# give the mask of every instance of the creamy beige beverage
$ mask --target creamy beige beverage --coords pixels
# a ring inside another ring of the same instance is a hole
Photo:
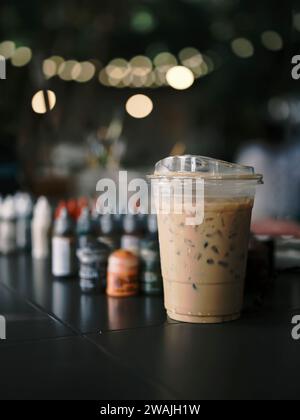
[[[243,298],[244,282],[248,249],[249,231],[253,201],[247,198],[236,201],[212,201],[205,204],[204,222],[200,225],[189,226],[185,223],[187,215],[183,214],[158,215],[162,272],[164,280],[165,306],[170,317],[179,320],[189,322],[219,322],[239,318]]]
[[[165,307],[170,318],[181,321],[199,323],[213,323],[233,320],[239,318],[242,307],[252,208],[254,203],[255,187],[262,177],[255,175],[253,169],[202,157],[182,156],[183,157],[168,158],[158,163],[157,167],[167,169],[166,173],[155,175],[163,193],[157,208],[162,272],[164,283]],[[176,195],[172,190],[171,196],[174,200],[169,214],[164,214],[164,200],[171,199],[166,194],[166,183],[178,176],[182,180],[192,176],[196,179],[202,176],[203,167],[205,182],[203,193],[198,202],[190,192],[188,198],[192,203],[195,209],[203,204],[204,216],[200,222],[191,225],[187,223],[192,213],[184,208],[180,213],[176,204]],[[177,176],[174,170],[178,164],[181,169]],[[193,175],[188,168],[193,168]]]

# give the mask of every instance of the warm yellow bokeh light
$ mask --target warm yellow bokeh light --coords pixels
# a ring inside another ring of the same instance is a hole
[[[140,55],[133,57],[130,61],[131,71],[133,76],[142,77],[146,77],[152,70],[152,63],[151,61],[148,57]]]
[[[237,38],[232,41],[231,46],[232,50],[238,57],[243,58],[248,58],[254,55],[254,48],[252,42],[245,38]]]
[[[200,52],[196,49],[192,47],[189,47],[185,48],[179,52],[179,57],[182,64],[183,65],[192,69],[195,68],[200,67],[203,62],[203,58]]]
[[[169,70],[168,71],[166,75],[166,79],[169,85],[175,89],[179,90],[183,90],[187,89],[193,85],[194,81],[194,76],[191,70],[183,66],[177,66],[173,67]]]
[[[176,57],[172,54],[168,52],[164,52],[160,53],[155,57],[153,61],[156,67],[164,66],[165,65],[169,65],[173,66],[177,65],[177,61]]]
[[[75,79],[77,82],[84,83],[90,81],[94,76],[96,72],[96,68],[94,64],[90,62],[86,61],[79,64],[78,69],[80,68],[80,71],[78,75],[76,75]]]
[[[43,72],[46,78],[48,78],[48,79],[54,76],[55,76],[57,69],[56,63],[53,60],[49,59],[45,59],[43,62]]]
[[[29,63],[32,57],[32,52],[30,48],[26,47],[20,47],[18,48],[17,48],[11,58],[11,61],[14,66],[19,67],[25,66],[25,65]]]
[[[156,76],[154,71],[151,71],[151,72],[147,77],[144,83],[144,86],[147,87],[151,87],[155,85],[156,80]]]
[[[58,70],[58,74],[61,79],[65,81],[69,81],[73,80],[72,73],[72,72],[74,68],[78,63],[77,61],[73,60],[69,60],[62,62],[59,66]]]
[[[65,61],[63,57],[56,55],[54,55],[48,58],[56,64],[56,71],[58,71],[59,66]]]
[[[268,49],[272,51],[278,51],[282,49],[283,45],[283,41],[281,35],[277,32],[273,31],[269,30],[271,31],[266,31],[262,33],[261,37],[262,43],[266,49]]]
[[[45,91],[40,90],[33,96],[32,101],[32,107],[35,113],[43,114],[48,111],[53,109],[56,103],[56,96],[54,92],[49,90]],[[45,97],[47,91],[47,94],[49,109],[47,109]]]
[[[164,52],[160,53],[155,57],[153,61],[155,66],[156,66],[157,70],[163,73],[167,73],[168,70],[178,64],[176,57],[172,54],[168,52]]]
[[[153,109],[153,103],[151,99],[147,96],[142,94],[138,94],[129,98],[126,104],[126,110],[131,117],[138,118],[138,119],[147,117],[152,111]]]
[[[0,44],[0,55],[4,57],[6,59],[8,59],[12,57],[15,51],[16,47],[14,42],[12,41],[5,41]]]
[[[102,85],[107,87],[110,86],[110,81],[108,75],[106,71],[106,69],[102,69],[99,73],[98,80],[99,78],[99,81]]]
[[[156,68],[154,72],[155,76],[155,85],[158,87],[162,86],[166,84],[167,84],[165,73],[162,72],[157,69]]]
[[[127,76],[130,71],[130,66],[128,62],[125,59],[121,58],[117,58],[115,59],[110,61],[110,62],[106,67],[106,71],[109,78],[114,79],[117,81],[119,81]]]

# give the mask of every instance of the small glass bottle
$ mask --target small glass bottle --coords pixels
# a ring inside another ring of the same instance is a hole
[[[112,214],[106,214],[101,216],[99,221],[100,225],[100,235],[98,239],[103,242],[107,244],[110,248],[113,251],[119,248],[120,242],[120,238],[119,233]]]
[[[124,233],[121,238],[121,248],[132,252],[137,255],[139,255],[140,249],[140,242],[142,235],[140,229],[140,225],[137,215],[129,214],[124,217],[123,224]]]
[[[129,251],[123,250],[117,250],[109,257],[108,268],[107,283],[107,287],[106,292],[108,296],[119,297],[126,297],[136,295],[139,290],[138,274],[139,276],[139,260],[137,256]]]
[[[16,227],[16,241],[18,250],[23,251],[27,251],[31,249],[31,225],[33,209],[33,205],[32,200],[29,194],[25,193],[18,193],[15,197],[15,203],[17,216]]]
[[[78,248],[83,248],[90,241],[95,238],[95,235],[94,228],[92,220],[89,209],[88,207],[84,207],[81,212],[81,214],[77,221],[76,234],[77,232],[77,244]]]
[[[77,272],[76,247],[76,240],[74,224],[68,212],[67,208],[63,208],[58,218],[55,222],[52,240],[52,274],[56,277],[65,278],[75,276]]]
[[[50,251],[50,243],[52,223],[52,211],[49,203],[46,197],[40,197],[34,207],[33,218],[31,226],[32,257],[35,259],[45,259],[49,257]]]
[[[141,250],[140,255],[142,264],[141,271],[141,291],[145,294],[153,295],[162,294],[163,288],[163,284],[161,270],[160,257],[158,237],[157,220],[157,215],[149,215],[147,221],[147,227],[148,233],[146,237],[141,241]]]
[[[80,262],[80,269],[79,273],[80,279],[80,285],[82,292],[87,293],[96,293],[105,290],[106,286],[107,267],[108,259],[110,252],[109,247],[105,244],[95,240],[91,240],[86,243],[84,247],[83,247],[77,251],[77,255]]]
[[[11,196],[7,196],[3,201],[1,206],[0,223],[0,252],[5,255],[7,255],[15,253],[17,249],[16,238],[16,212],[14,198]]]
[[[145,294],[153,295],[161,294],[163,290],[163,283],[162,279],[160,259],[159,246],[158,242],[152,239],[146,238],[141,241],[141,250],[140,254],[141,262],[141,291]]]

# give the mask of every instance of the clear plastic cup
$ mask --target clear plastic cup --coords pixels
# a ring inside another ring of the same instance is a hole
[[[262,183],[262,175],[256,174],[253,168],[234,164],[200,156],[177,156],[164,159],[156,164],[155,173],[150,177],[153,197],[158,217],[158,223],[165,306],[169,317],[179,321],[197,323],[215,323],[229,321],[239,318],[243,302],[244,283],[247,259],[251,217],[255,194],[256,186]]]

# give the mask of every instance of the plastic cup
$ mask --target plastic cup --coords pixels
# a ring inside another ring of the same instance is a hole
[[[154,175],[150,177],[153,197],[158,217],[158,225],[162,271],[164,286],[164,302],[168,316],[174,320],[195,323],[216,323],[234,320],[240,317],[243,302],[244,284],[247,260],[251,217],[254,202],[256,186],[262,183],[262,176],[255,173],[253,168],[234,164],[200,156],[178,156],[166,158],[157,163]]]

